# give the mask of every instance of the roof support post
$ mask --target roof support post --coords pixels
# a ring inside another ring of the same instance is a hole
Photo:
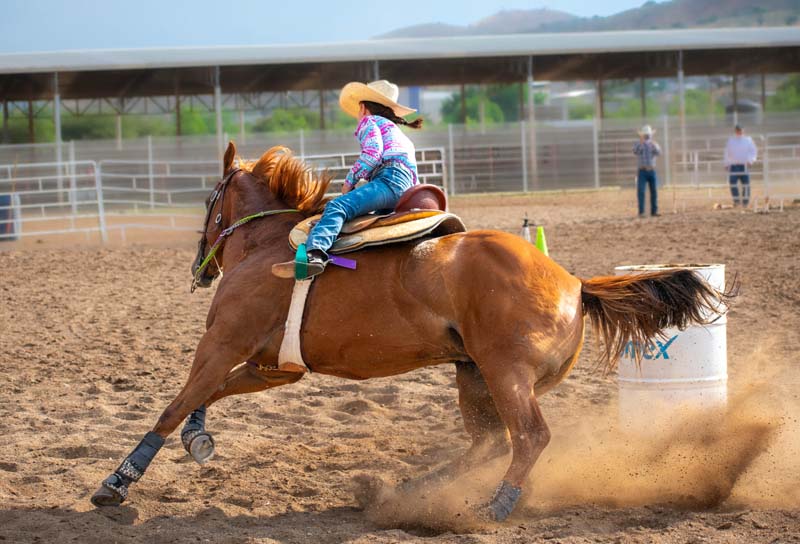
[[[715,103],[714,90],[712,85],[711,78],[707,76],[708,85],[709,105],[708,103],[709,111],[709,123],[712,127],[716,125],[715,110]]]
[[[602,79],[596,79],[595,106],[595,116],[597,119],[599,124],[602,125],[602,121],[604,117],[604,88]]]
[[[35,143],[35,137],[34,114],[34,108],[33,101],[29,99],[28,102],[28,125],[29,143]]]
[[[465,85],[462,80],[460,87],[460,99],[461,105],[460,120],[462,124],[466,124],[467,120],[466,106]]]
[[[760,97],[762,112],[762,116],[766,111],[766,89],[765,74],[763,71],[760,75]]]
[[[3,99],[3,106],[2,139],[2,143],[9,143],[9,132],[8,121],[9,117],[8,106],[8,101]]]
[[[214,105],[216,125],[216,136],[218,153],[218,157],[221,159],[225,153],[223,133],[222,104],[221,90],[220,71],[219,66],[215,66],[213,70],[214,92]],[[221,168],[224,168],[222,159],[220,161]]]
[[[116,115],[116,150],[122,150],[122,113],[124,110],[124,98],[120,97]]]
[[[738,103],[738,86],[737,75],[735,72],[732,77],[732,88],[733,110],[733,119],[734,125],[739,124],[738,115],[739,106]]]
[[[245,114],[241,105],[238,110],[239,118],[239,140],[241,145],[246,145],[247,141],[246,140],[246,133]]]
[[[115,121],[116,147],[117,150],[122,150],[122,115],[118,112],[115,117]]]
[[[641,116],[644,121],[647,117],[646,96],[646,85],[645,78],[643,75],[640,79],[640,89],[641,111]]]
[[[373,61],[373,81],[378,81],[380,78],[380,69],[379,62],[380,61],[377,60]]]
[[[486,87],[484,84],[480,84],[479,89],[480,94],[479,97],[479,109],[478,114],[481,134],[485,134],[485,117]]]
[[[326,126],[325,113],[325,97],[324,90],[320,88],[319,93],[319,108],[320,126],[320,130],[325,130]]]
[[[687,160],[686,122],[685,93],[684,73],[683,62],[684,57],[683,50],[679,50],[677,59],[678,69],[677,75],[678,79],[679,105],[679,116],[681,136],[681,162],[685,164]]]
[[[527,60],[527,120],[529,134],[527,142],[528,146],[528,164],[527,171],[532,183],[530,184],[525,179],[525,191],[530,186],[535,190],[539,188],[538,177],[538,165],[535,108],[534,78],[533,63],[533,57],[529,56]]]
[[[57,181],[58,197],[59,203],[63,202],[63,193],[62,164],[63,160],[62,143],[61,110],[61,104],[58,72],[53,73],[53,94],[54,105],[53,109],[54,121],[54,134],[57,169]]]
[[[175,71],[174,76],[174,83],[175,105],[176,136],[180,137],[182,135],[181,112],[181,103],[179,83],[179,79],[177,71]]]

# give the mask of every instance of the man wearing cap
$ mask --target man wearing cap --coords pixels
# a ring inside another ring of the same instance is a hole
[[[637,157],[638,164],[637,185],[638,213],[639,217],[645,217],[645,193],[648,186],[650,190],[650,215],[654,217],[659,217],[657,198],[657,178],[655,169],[656,157],[661,154],[661,150],[658,144],[652,139],[654,131],[650,125],[645,125],[638,132],[640,141],[633,145],[633,152]]]
[[[727,142],[724,153],[724,165],[729,174],[729,183],[734,206],[742,205],[747,208],[750,198],[750,189],[749,168],[757,158],[757,149],[751,137],[744,135],[744,129],[739,125],[735,125],[735,135],[730,137]],[[740,181],[742,186],[741,198],[738,185]]]

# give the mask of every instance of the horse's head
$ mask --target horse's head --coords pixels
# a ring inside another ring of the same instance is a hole
[[[197,256],[192,265],[192,272],[194,279],[192,286],[192,292],[197,287],[209,288],[220,272],[220,267],[219,263],[222,257],[222,248],[218,247],[213,255],[208,254],[223,230],[228,218],[224,217],[225,212],[229,210],[231,205],[225,207],[225,196],[228,188],[241,169],[233,167],[236,154],[236,149],[233,142],[229,142],[223,160],[223,176],[205,200],[206,212],[205,219],[198,246]]]
[[[325,203],[325,193],[330,182],[329,175],[315,176],[304,162],[294,157],[286,147],[274,147],[264,153],[260,159],[251,163],[241,162],[235,167],[236,147],[230,142],[224,155],[223,164],[223,177],[217,184],[206,200],[206,214],[197,254],[192,266],[193,281],[192,292],[197,287],[210,287],[222,268],[224,239],[238,227],[252,220],[273,215],[288,213],[307,215],[319,212]]]

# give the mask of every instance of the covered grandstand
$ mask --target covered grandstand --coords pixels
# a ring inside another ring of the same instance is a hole
[[[55,143],[0,145],[0,193],[21,195],[45,217],[51,208],[66,218],[87,202],[100,203],[102,187],[127,195],[111,207],[130,206],[136,210],[173,209],[175,204],[197,206],[219,170],[219,157],[227,137],[237,140],[243,156],[252,157],[274,144],[284,144],[320,165],[341,168],[354,149],[348,132],[325,130],[326,112],[335,108],[336,92],[347,81],[387,78],[407,89],[440,85],[460,86],[463,110],[465,85],[515,82],[520,89],[520,120],[511,123],[474,126],[466,123],[434,126],[414,136],[418,147],[431,162],[430,173],[451,193],[617,187],[629,185],[636,172],[629,150],[637,122],[654,124],[666,153],[660,176],[667,184],[709,188],[724,183],[720,153],[732,123],[742,114],[763,153],[753,175],[762,195],[774,194],[778,183],[800,184],[800,138],[798,114],[769,115],[765,79],[771,75],[797,72],[800,67],[800,27],[763,28],[639,31],[378,40],[337,44],[72,51],[0,55],[0,99],[3,105],[3,137],[7,138],[9,112],[27,116],[30,141],[35,141],[34,119],[44,114],[53,119]],[[565,122],[542,122],[532,92],[521,92],[541,81],[589,81],[594,112],[593,119]],[[290,133],[248,134],[244,129],[245,112],[260,112],[291,98],[305,108],[319,109],[320,128]],[[686,118],[686,80],[694,76],[721,76],[731,95],[730,113],[720,118]],[[66,109],[73,116],[99,113],[117,116],[117,140],[63,141],[60,118]],[[149,110],[175,118],[176,136],[122,140],[122,116]],[[607,115],[604,91],[609,80],[639,81],[640,119],[614,120]],[[680,105],[675,114],[647,111],[644,81],[667,77]],[[214,118],[214,136],[181,136],[181,108],[202,107]],[[239,112],[240,134],[226,134],[222,113]],[[742,80],[759,80],[757,96],[739,97]]]

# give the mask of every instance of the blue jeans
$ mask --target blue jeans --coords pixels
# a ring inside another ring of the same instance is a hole
[[[750,195],[750,180],[749,175],[744,164],[740,164],[736,165],[730,165],[729,170],[730,173],[729,180],[731,194],[733,198],[734,205],[737,206],[741,204],[746,207],[749,203]],[[740,200],[738,182],[741,181],[742,187],[742,196]]]
[[[306,242],[307,249],[316,249],[327,251],[332,246],[344,223],[359,216],[378,210],[388,209],[392,210],[404,192],[413,185],[413,179],[411,173],[405,168],[398,166],[385,166],[379,168],[370,182],[328,202],[319,221],[310,232]]]
[[[638,211],[639,215],[643,215],[645,210],[645,193],[648,186],[650,190],[650,211],[652,216],[658,213],[657,192],[657,179],[655,170],[651,170],[639,169],[637,177],[637,189]]]

